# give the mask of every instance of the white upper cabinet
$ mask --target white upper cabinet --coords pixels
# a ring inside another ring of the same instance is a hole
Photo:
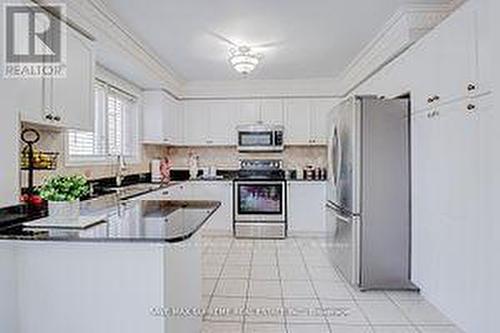
[[[182,113],[181,104],[163,91],[144,91],[143,96],[143,143],[175,145],[182,143],[182,125],[181,121]]]
[[[282,99],[265,99],[260,102],[260,110],[259,121],[265,124],[282,125],[284,124],[284,108]]]
[[[256,100],[241,100],[235,102],[237,106],[238,114],[238,124],[243,125],[250,124],[254,124],[260,121],[260,101]]]
[[[334,104],[333,99],[292,99],[288,100],[278,99],[247,99],[245,100],[192,100],[184,102],[183,120],[184,124],[184,145],[201,146],[222,146],[237,145],[237,128],[240,125],[260,123],[285,126],[285,143],[296,145],[322,145],[327,143],[327,114]],[[153,129],[158,124],[152,124]]]
[[[209,118],[207,126],[209,128],[207,140],[207,144],[212,145],[235,145],[236,143],[237,109],[235,103],[231,101],[213,101],[208,104]]]
[[[480,82],[479,69],[480,65],[478,55],[482,49],[478,47],[477,16],[477,11],[472,4],[465,4],[426,36],[422,40],[416,47],[412,56],[415,60],[414,67],[419,70],[414,73],[413,100],[414,110],[419,111],[435,107],[440,104],[454,101],[469,96],[474,96],[485,92],[489,89]]]
[[[298,145],[310,143],[311,104],[309,99],[289,99],[285,101],[285,144],[292,145]]]
[[[238,111],[235,104],[230,101],[188,101],[185,103],[184,116],[184,144],[196,146],[216,146],[235,145],[236,116]]]
[[[162,96],[158,91],[144,91],[143,94],[143,123],[143,142],[148,143],[158,143],[163,141],[164,139],[163,135]]]
[[[333,108],[335,104],[332,99],[316,99],[312,100],[311,115],[311,120],[310,124],[311,128],[310,139],[312,144],[327,145],[329,126],[328,119],[328,115]]]
[[[67,27],[67,67],[66,78],[56,79],[52,79],[51,88],[52,104],[48,110],[53,112],[63,127],[92,131],[94,127],[94,89],[93,85],[94,81],[94,54],[92,45],[87,38],[72,29]]]
[[[209,134],[209,118],[208,103],[205,101],[186,101],[184,105],[184,144],[194,146],[206,145]]]
[[[18,99],[18,107],[22,121],[49,126],[93,131],[94,125],[94,98],[93,94],[94,72],[94,56],[93,43],[88,39],[70,27],[66,27],[67,55],[66,78],[36,78],[12,80],[12,84],[18,86],[15,90],[24,97]]]
[[[328,115],[335,103],[333,99],[290,99],[285,101],[285,144],[290,145],[326,145],[328,136]]]

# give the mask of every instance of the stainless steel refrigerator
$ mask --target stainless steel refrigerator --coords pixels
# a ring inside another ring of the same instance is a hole
[[[410,165],[409,100],[405,99],[386,100],[370,96],[356,96],[347,99],[333,110],[330,117],[331,127],[328,150],[329,170],[329,178],[327,204],[328,210],[328,250],[330,258],[350,283],[363,289],[415,289],[410,280],[410,234],[411,230],[410,207]]]

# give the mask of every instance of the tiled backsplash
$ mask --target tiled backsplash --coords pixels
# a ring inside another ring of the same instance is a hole
[[[240,154],[235,147],[181,147],[169,148],[151,145],[144,145],[142,149],[141,163],[127,165],[127,170],[123,173],[128,174],[146,173],[150,171],[150,159],[168,156],[172,159],[174,169],[188,169],[188,157],[191,152],[199,156],[199,167],[215,166],[220,169],[238,169],[238,158],[281,158],[284,162],[284,169],[301,169],[307,165],[326,167],[327,151],[326,147],[311,147],[307,146],[288,147],[281,153]],[[35,171],[35,185],[41,184],[46,177],[55,174],[84,174],[87,178],[92,179],[111,177],[115,176],[116,168],[112,165],[87,165],[71,166],[65,165],[64,132],[56,132],[37,128],[41,135],[41,141],[35,146],[40,151],[59,152],[58,167],[55,171]],[[21,182],[22,187],[27,187],[27,172],[22,171]]]
[[[191,152],[199,156],[199,167],[215,166],[220,169],[238,169],[238,158],[253,158],[274,159],[278,158],[283,160],[285,169],[300,169],[307,165],[326,167],[327,151],[327,147],[311,147],[295,146],[286,148],[283,153],[264,153],[242,154],[238,153],[236,147],[189,147],[171,148],[167,151],[172,158],[174,168],[188,168],[188,159]]]
[[[56,152],[60,154],[58,158],[58,166],[56,170],[46,171],[35,171],[34,176],[34,181],[35,185],[41,184],[46,177],[55,174],[83,174],[89,179],[96,179],[100,178],[113,177],[116,172],[116,167],[112,165],[85,165],[71,166],[65,165],[64,132],[57,132],[36,128],[40,133],[41,137],[40,142],[36,144],[36,149],[41,151]],[[131,174],[146,173],[150,171],[149,160],[160,157],[166,155],[166,150],[163,146],[142,146],[142,156],[140,163],[127,165],[124,174]],[[27,187],[27,171],[21,171],[21,187]],[[21,142],[21,149],[26,145]]]

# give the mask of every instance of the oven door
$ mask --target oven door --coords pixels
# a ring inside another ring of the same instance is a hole
[[[286,183],[283,181],[234,181],[234,218],[235,222],[286,222]]]

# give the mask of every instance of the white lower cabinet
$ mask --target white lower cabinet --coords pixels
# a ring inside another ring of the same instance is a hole
[[[221,205],[211,218],[204,228],[207,230],[230,232],[232,231],[232,181],[186,181],[145,195],[137,198],[141,200],[198,200],[219,201]]]
[[[326,232],[325,226],[326,218],[326,182],[320,181],[289,181],[287,184],[287,212],[288,228],[290,235],[304,234],[309,233],[322,233]],[[205,230],[222,231],[229,233],[232,231],[233,211],[233,206],[232,199],[233,189],[231,181],[186,181],[145,195],[137,199],[144,200],[203,200],[218,201],[222,204],[205,226]]]
[[[462,287],[476,285],[476,281],[488,278],[488,269],[492,264],[478,259],[488,252],[487,245],[493,237],[491,233],[492,227],[491,213],[495,211],[497,204],[490,200],[497,197],[497,189],[490,191],[492,181],[498,172],[490,169],[495,138],[489,136],[498,131],[493,127],[495,115],[492,99],[493,94],[478,98],[466,99],[413,115],[412,120],[412,264],[412,279],[431,297],[431,301],[439,300],[443,304],[460,304],[456,291],[462,290],[459,298],[467,300],[467,304],[474,308],[484,306],[483,300],[490,291],[485,286],[483,291],[478,292],[478,288],[464,288]],[[448,308],[448,315],[467,331],[487,331],[473,329],[467,319],[467,307],[453,306]]]
[[[326,218],[326,182],[290,181],[287,183],[288,189],[288,226],[289,234],[292,235],[311,232],[316,233],[322,233],[326,232],[325,226]]]
[[[221,205],[205,226],[206,231],[207,230],[230,232],[232,231],[232,181],[192,181],[185,184],[189,199],[194,200],[204,200],[217,201],[221,203]]]

